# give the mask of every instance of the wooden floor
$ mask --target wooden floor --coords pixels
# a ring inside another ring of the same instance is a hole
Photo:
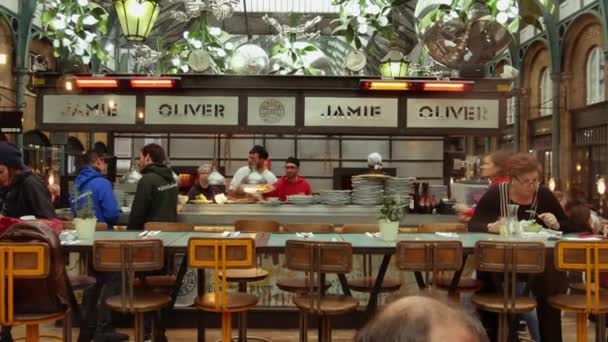
[[[298,331],[294,329],[292,330],[271,330],[249,329],[249,335],[263,337],[275,342],[291,342],[298,341]],[[575,316],[571,314],[564,314],[562,322],[562,329],[564,338],[564,342],[571,342],[576,341],[576,325]],[[167,336],[170,342],[190,342],[195,341],[196,333],[194,329],[170,329]],[[355,330],[334,330],[332,341],[339,342],[350,342],[355,334]],[[207,341],[216,341],[220,336],[220,331],[216,329],[209,329],[207,332]],[[61,330],[50,325],[48,325],[42,328],[42,333],[60,334]],[[594,330],[594,323],[589,322],[589,330],[588,341],[593,341],[595,337]],[[24,336],[24,329],[20,327],[14,329],[14,337],[19,337]],[[317,341],[316,336],[316,331],[311,330],[309,333],[309,342]],[[73,335],[74,342],[78,335],[78,331],[74,328]],[[125,333],[133,333],[128,330],[120,330]],[[54,341],[50,339],[41,339],[41,341]]]

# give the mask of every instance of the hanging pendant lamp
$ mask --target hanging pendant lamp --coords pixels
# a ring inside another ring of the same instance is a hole
[[[140,42],[145,41],[152,29],[160,11],[160,5],[158,0],[113,0],[115,8],[121,27],[123,34],[128,41]]]

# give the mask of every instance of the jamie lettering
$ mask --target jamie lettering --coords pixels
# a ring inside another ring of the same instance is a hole
[[[327,111],[320,114],[321,117],[377,117],[381,115],[381,106],[360,106],[356,107],[346,106],[346,110],[341,106],[332,107],[331,105],[327,105]]]
[[[89,117],[94,116],[101,117],[99,116],[108,117],[116,117],[118,114],[118,109],[116,105],[112,106],[113,107],[108,106],[104,103],[92,104],[75,104],[69,103],[65,108],[65,110],[61,113],[65,116],[72,116]]]
[[[164,117],[177,116],[191,116],[195,117],[199,116],[204,117],[224,117],[225,107],[223,104],[163,104],[158,107],[158,114]]]
[[[469,121],[487,121],[487,110],[485,107],[475,106],[459,106],[461,107],[447,106],[443,107],[439,106],[424,106],[419,109],[419,117],[427,119],[433,119],[446,120],[451,119]]]

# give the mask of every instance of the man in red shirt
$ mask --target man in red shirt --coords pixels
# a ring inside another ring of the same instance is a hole
[[[298,174],[300,162],[294,157],[290,157],[286,160],[285,167],[285,175],[273,184],[274,189],[272,192],[265,194],[265,198],[272,197],[278,197],[282,201],[286,200],[287,196],[300,194],[311,195],[312,193],[310,185],[306,179]]]

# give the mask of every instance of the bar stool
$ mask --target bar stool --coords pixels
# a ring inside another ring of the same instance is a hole
[[[558,241],[555,247],[555,267],[561,271],[574,271],[585,272],[585,294],[561,294],[548,297],[548,304],[562,311],[576,312],[577,318],[577,341],[587,341],[587,319],[589,314],[598,315],[597,325],[599,337],[595,339],[599,341],[606,341],[605,326],[605,315],[608,311],[608,298],[599,285],[600,271],[608,271],[608,242],[602,241],[576,242]]]
[[[319,342],[330,342],[332,333],[331,320],[332,316],[348,314],[355,311],[359,302],[350,296],[338,295],[325,295],[323,288],[325,273],[349,273],[352,268],[352,245],[344,242],[330,242],[310,241],[288,240],[285,247],[286,267],[292,270],[306,272],[309,286],[304,293],[297,294],[292,301],[300,311],[300,342],[307,342],[308,322],[308,315],[317,315],[320,319],[320,331]]]
[[[69,307],[57,312],[49,313],[15,313],[15,283],[15,279],[43,279],[49,277],[50,267],[50,251],[48,245],[43,243],[0,243],[0,326],[11,326],[26,325],[26,342],[38,342],[41,337],[51,338],[71,342],[71,318]],[[44,323],[58,321],[59,319],[64,321],[62,338],[48,335],[40,335],[39,325]]]
[[[431,240],[427,241],[409,240],[402,240],[397,243],[396,250],[396,263],[398,268],[403,271],[424,272],[424,287],[420,290],[426,290],[430,292],[433,290],[435,276],[438,272],[459,270],[462,266],[462,259],[463,251],[461,241],[441,241]]]
[[[372,254],[363,254],[363,277],[349,279],[347,283],[350,289],[355,291],[367,293],[373,292],[376,278],[372,276]],[[378,225],[374,224],[345,224],[342,228],[342,234],[357,233],[374,233],[379,231]],[[386,293],[395,292],[399,290],[402,284],[399,280],[394,279],[384,278],[380,286],[380,293]]]
[[[219,277],[220,272],[226,275],[227,269],[249,269],[255,265],[255,245],[253,239],[231,238],[220,239],[206,238],[191,238],[188,243],[188,263],[190,267],[205,269],[212,269],[214,273],[214,292],[200,294],[193,305],[201,311],[222,313],[222,342],[232,341],[232,312],[240,313],[254,307],[258,301],[258,297],[247,293],[239,292],[227,292],[227,277]]]
[[[256,282],[266,279],[269,273],[268,271],[260,267],[255,267],[248,269],[230,269],[226,271],[226,280],[229,282],[234,282],[238,284],[238,292],[247,293],[247,286],[249,282]],[[278,222],[270,220],[236,220],[234,224],[235,231],[250,232],[266,232],[275,233],[279,231],[280,225]],[[244,342],[248,340],[257,340],[268,341],[268,340],[260,337],[252,336],[246,336],[247,326],[247,311],[243,311],[239,313],[239,333],[238,340]],[[261,257],[259,254],[257,264],[261,266]],[[220,272],[220,277],[223,277],[224,273]]]
[[[318,284],[308,284],[308,277],[290,277],[288,278],[281,278],[276,280],[276,284],[278,288],[284,291],[292,293],[297,293],[306,292],[306,291],[310,285],[315,286]],[[314,223],[310,224],[283,224],[283,232],[294,233],[308,232],[317,233],[330,233],[334,232],[334,226],[330,224],[317,224]],[[324,290],[326,290],[332,285],[328,282],[324,282]]]
[[[134,338],[136,342],[144,342],[144,314],[150,312],[156,312],[171,303],[171,297],[164,294],[142,289],[134,290],[133,282],[136,272],[146,272],[162,270],[164,263],[164,252],[162,240],[148,239],[146,240],[96,240],[93,245],[94,267],[97,271],[108,272],[121,272],[121,294],[109,297],[105,302],[112,310],[124,313],[131,313],[135,315]]]
[[[429,224],[420,224],[418,227],[418,233],[452,232],[457,233],[466,233],[467,231],[466,225],[461,223],[433,223]],[[479,290],[482,284],[478,279],[471,277],[460,277],[458,284],[456,286],[454,296],[456,299],[460,300],[460,293],[473,293]],[[441,272],[435,276],[434,284],[440,289],[448,291],[451,286],[453,276],[453,272]]]
[[[511,323],[511,319],[513,315],[526,313],[535,309],[537,305],[536,300],[527,296],[518,295],[516,289],[516,274],[536,274],[544,272],[545,262],[545,247],[543,243],[537,242],[518,242],[478,241],[475,246],[475,253],[479,260],[478,271],[492,272],[503,275],[502,293],[480,294],[474,294],[471,301],[481,310],[497,313],[499,321],[498,332],[498,342],[507,342]]]

